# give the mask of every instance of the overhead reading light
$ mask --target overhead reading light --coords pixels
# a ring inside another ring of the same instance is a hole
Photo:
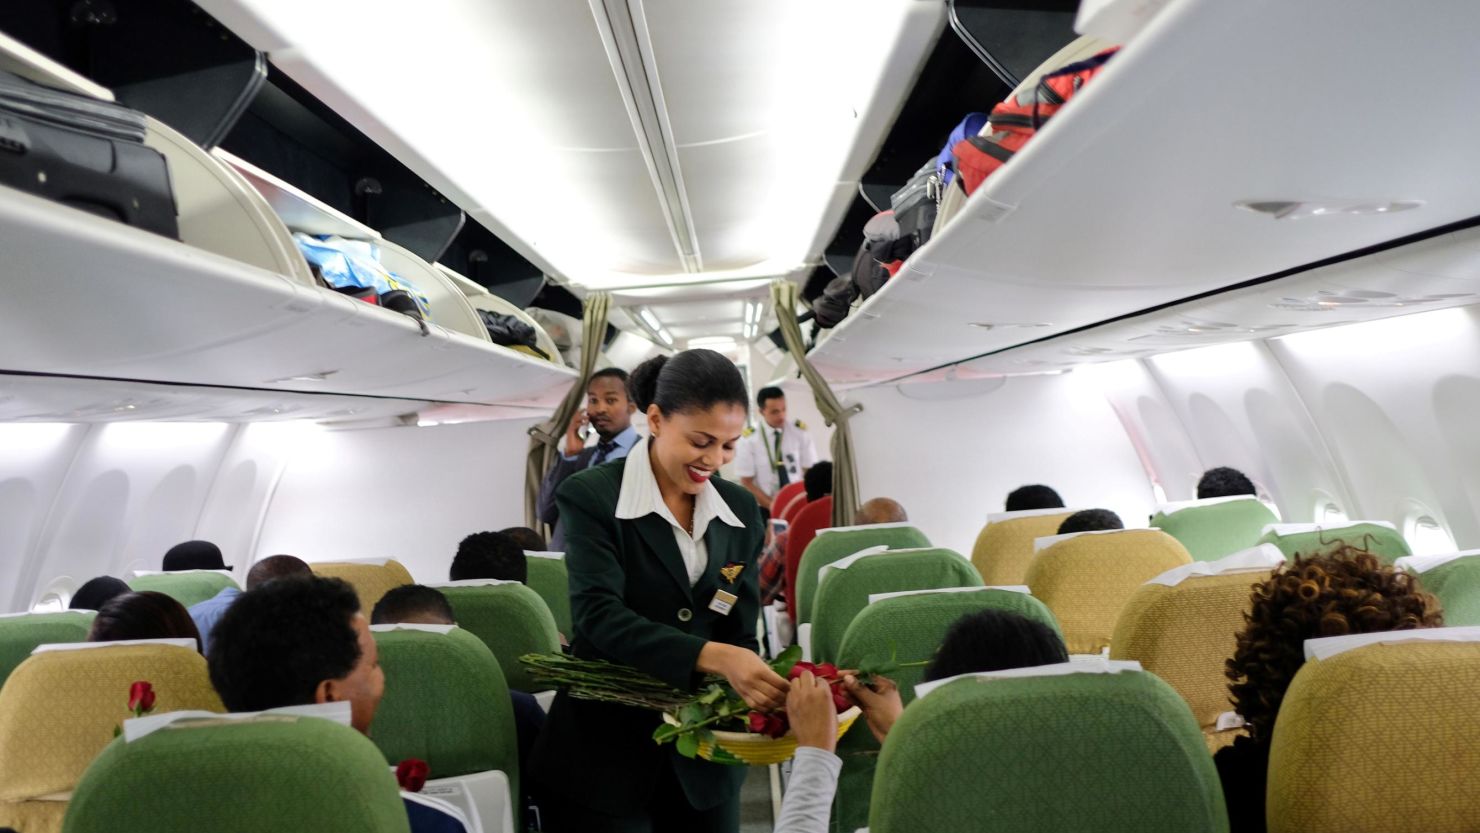
[[[1344,215],[1370,215],[1394,213],[1419,208],[1425,203],[1418,200],[1339,200],[1317,201],[1261,200],[1244,200],[1232,204],[1237,208],[1256,213],[1264,214],[1278,220],[1293,220],[1314,217]]]

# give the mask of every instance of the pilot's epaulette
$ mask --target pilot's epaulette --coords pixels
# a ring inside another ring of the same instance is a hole
[[[798,419],[794,423],[797,428],[803,430],[807,430],[807,426],[802,420]]]
[[[744,428],[742,436],[746,437],[751,436],[754,432],[754,428],[748,425]]]

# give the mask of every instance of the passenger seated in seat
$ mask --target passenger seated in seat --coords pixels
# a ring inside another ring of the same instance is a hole
[[[1059,635],[1042,623],[1011,612],[988,609],[965,615],[951,625],[935,658],[924,674],[924,681],[940,680],[959,675],[1063,663],[1068,661],[1067,649]],[[904,709],[897,686],[887,678],[875,676],[872,688],[861,685],[854,675],[845,675],[845,686],[849,694],[860,707],[871,730],[881,744]]]
[[[543,536],[532,528],[522,527],[510,527],[499,532],[510,537],[526,552],[541,552],[546,551],[548,546]]]
[[[460,542],[457,552],[451,564],[450,579],[456,581],[485,578],[527,583],[528,566],[523,548],[511,536],[497,532],[479,532],[468,536]]]
[[[202,638],[203,653],[209,655],[211,648],[211,632],[218,620],[241,594],[241,590],[233,585],[221,590],[216,596],[190,607],[189,614],[196,624]],[[275,555],[261,560],[252,566],[247,575],[246,586],[249,591],[269,580],[292,577],[302,577],[312,575],[312,570],[306,562],[291,555]]]
[[[228,711],[252,712],[289,706],[342,701],[351,704],[351,726],[367,735],[384,690],[385,676],[379,665],[376,644],[352,586],[338,579],[311,576],[300,580],[268,582],[241,595],[222,617],[213,634],[213,651],[208,660],[211,681]],[[462,824],[433,808],[407,800],[406,805],[413,833],[463,831]]]
[[[1228,467],[1217,467],[1204,472],[1197,485],[1197,499],[1240,496],[1255,496],[1257,492],[1255,485],[1247,476],[1235,469]]]
[[[809,504],[832,494],[833,480],[833,464],[828,461],[817,462],[803,474],[804,490]]]
[[[69,610],[98,610],[110,600],[131,591],[127,583],[120,579],[109,576],[99,576],[85,582],[73,595],[69,604]]]
[[[784,530],[769,537],[760,557],[760,584],[762,605],[768,605],[783,597],[785,586],[785,557],[788,535]],[[857,525],[865,525],[908,522],[908,517],[902,505],[892,499],[880,497],[866,501],[860,508],[855,520]]]
[[[1006,499],[1005,511],[1011,512],[1042,509],[1061,508],[1065,506],[1063,500],[1055,490],[1045,485],[1036,484],[1022,486],[1012,491]]]
[[[862,504],[854,520],[857,525],[869,525],[893,523],[903,523],[908,521],[908,516],[903,506],[893,499],[882,497],[870,499]]]
[[[1073,513],[1061,523],[1057,534],[1062,535],[1081,532],[1124,529],[1123,523],[1117,514],[1109,510],[1103,509],[1089,509]]]
[[[456,625],[454,613],[446,597],[436,589],[418,585],[405,585],[389,590],[375,606],[371,620],[371,625],[402,624]],[[545,722],[545,713],[533,695],[522,692],[510,690],[518,742],[519,761],[522,769]]]
[[[202,649],[199,631],[184,606],[166,594],[153,591],[131,592],[114,597],[101,607],[95,618],[88,637],[88,642],[105,642],[148,639],[187,638],[195,640],[197,650]]]
[[[231,570],[224,562],[221,550],[212,542],[201,540],[192,540],[175,545],[168,550],[163,558],[162,567],[163,571],[208,570]]]
[[[1438,600],[1420,590],[1414,575],[1384,564],[1366,551],[1346,547],[1334,554],[1307,558],[1298,557],[1276,568],[1268,579],[1253,586],[1251,611],[1245,615],[1246,626],[1238,635],[1234,656],[1226,662],[1232,706],[1243,718],[1249,734],[1215,753],[1214,759],[1227,800],[1231,833],[1264,832],[1266,784],[1270,742],[1280,704],[1295,674],[1303,664],[1305,639],[1371,632],[1437,627],[1443,624]]]

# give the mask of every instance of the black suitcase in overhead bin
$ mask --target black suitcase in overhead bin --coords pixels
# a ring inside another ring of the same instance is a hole
[[[178,240],[178,218],[165,157],[144,145],[145,117],[141,113],[113,103],[51,89],[0,70],[0,184],[11,187]]]

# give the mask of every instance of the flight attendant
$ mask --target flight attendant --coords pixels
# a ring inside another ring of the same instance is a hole
[[[789,685],[758,656],[755,629],[758,612],[757,557],[764,539],[764,520],[755,500],[743,487],[716,478],[719,468],[732,459],[746,423],[747,395],[734,363],[711,350],[692,350],[647,361],[633,372],[630,382],[635,401],[647,414],[650,436],[638,442],[624,460],[602,464],[569,477],[555,498],[567,532],[566,555],[574,623],[572,650],[575,656],[626,664],[687,691],[708,674],[722,675],[753,709],[781,708]],[[639,831],[646,833],[736,833],[739,822],[739,791],[747,769],[679,757],[673,745],[657,746],[651,736],[661,719],[658,713],[619,705],[574,699],[562,691],[554,701],[530,768],[546,829],[560,833]]]

